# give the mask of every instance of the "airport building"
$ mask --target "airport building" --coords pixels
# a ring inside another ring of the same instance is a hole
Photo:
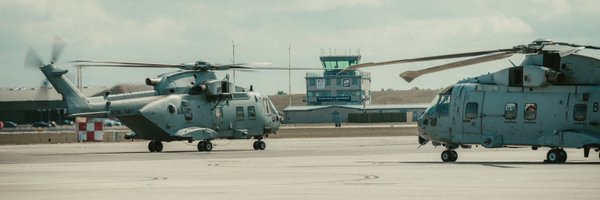
[[[66,102],[62,101],[62,96],[55,91],[52,87],[48,87],[28,88],[23,87],[19,88],[0,88],[0,121],[12,121],[19,124],[30,123],[40,121],[46,122],[51,121],[61,122],[62,120],[67,119],[67,109]],[[84,87],[83,90],[84,95],[88,96],[105,91],[110,88],[104,87]]]
[[[357,70],[346,70],[352,65],[360,64],[361,55],[355,55],[333,56],[320,56],[321,65],[323,69],[323,73],[307,73],[305,78],[306,80],[306,106],[290,106],[283,109],[285,117],[285,123],[339,123],[344,122],[367,123],[392,122],[404,122],[416,120],[418,115],[424,111],[428,104],[386,105],[371,105],[371,77],[370,73]]]
[[[371,78],[370,73],[357,70],[350,70],[342,71],[351,66],[359,63],[361,55],[351,55],[347,56],[321,56],[320,58],[324,72],[322,73],[306,73],[306,100],[307,106],[330,105],[357,105],[370,104],[371,94],[371,86],[370,88]]]

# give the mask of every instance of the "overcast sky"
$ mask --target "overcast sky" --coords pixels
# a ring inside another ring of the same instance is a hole
[[[360,49],[363,62],[378,61],[472,51],[508,48],[540,38],[549,38],[559,41],[600,46],[600,0],[576,0],[460,1],[322,0],[207,1],[129,1],[125,0],[105,1],[87,0],[83,1],[41,0],[24,1],[0,0],[0,87],[38,87],[44,78],[41,72],[23,67],[26,51],[31,45],[45,60],[49,60],[52,36],[60,36],[67,44],[57,65],[66,67],[73,75],[75,70],[67,61],[81,59],[151,62],[175,64],[200,60],[209,60],[216,63],[232,63],[232,40],[235,44],[235,62],[270,62],[272,67],[288,68],[288,48],[291,43],[291,67],[320,67],[319,57],[324,49],[325,54],[334,53],[339,55]],[[363,69],[372,74],[372,90],[392,89],[427,88],[440,88],[452,84],[466,76],[475,76],[510,66],[508,59],[423,76],[408,84],[397,76],[405,70],[420,69],[445,62],[427,62]],[[145,79],[171,70],[106,68],[102,69],[85,69],[84,74],[84,85],[113,85],[117,83],[143,83]],[[256,90],[268,94],[288,90],[288,71],[283,71],[236,72],[236,84],[247,87],[252,84]],[[292,73],[292,93],[305,93],[305,71]],[[523,57],[514,56],[509,59],[518,64]]]

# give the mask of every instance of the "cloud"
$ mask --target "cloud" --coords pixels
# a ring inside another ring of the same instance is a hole
[[[68,44],[61,60],[80,59],[102,59],[170,63],[188,62],[197,59],[208,59],[219,63],[230,62],[232,55],[231,41],[236,42],[236,61],[248,62],[255,61],[271,62],[275,67],[288,66],[288,45],[292,43],[292,66],[311,67],[319,66],[320,49],[336,49],[340,54],[349,49],[361,49],[363,62],[376,61],[510,47],[543,37],[574,43],[592,43],[599,40],[600,28],[592,19],[598,18],[599,3],[593,0],[556,1],[542,2],[536,0],[528,1],[397,1],[379,0],[281,1],[275,0],[251,1],[149,1],[105,0],[71,1],[67,0],[33,1],[0,1],[0,57],[8,67],[0,68],[0,74],[12,76],[20,71],[14,66],[21,66],[28,46],[34,46],[42,56],[48,55],[49,42],[54,35],[61,36]],[[373,73],[373,87],[432,87],[416,81],[409,86],[398,79],[397,74],[406,69],[422,68],[431,64],[420,64],[395,66],[388,68],[380,75],[379,69],[367,69]],[[111,82],[102,76],[87,75],[97,80],[89,84],[111,84],[115,81],[139,81],[141,76],[148,77],[155,76],[157,72],[137,71],[97,70],[98,74],[117,73]],[[239,75],[238,80],[242,83],[273,91],[281,90],[269,82],[286,82],[287,74],[278,72],[260,72],[270,81]],[[303,91],[303,72],[293,72],[295,77],[293,81],[299,91]],[[470,69],[460,70],[459,76],[471,76],[480,73]],[[2,81],[0,86],[29,84],[17,81]],[[121,80],[121,74],[131,75]],[[436,89],[440,85],[434,80]]]
[[[350,7],[377,7],[383,4],[383,0],[329,0],[325,1],[313,0],[305,1],[307,0],[299,0],[292,3],[288,5],[288,8],[293,9],[299,9],[307,11],[320,11],[338,9],[342,9]]]

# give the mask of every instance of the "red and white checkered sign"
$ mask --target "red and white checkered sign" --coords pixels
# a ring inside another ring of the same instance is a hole
[[[82,141],[102,141],[103,139],[103,123],[100,121],[89,121],[87,122],[78,122],[78,130],[79,140]]]

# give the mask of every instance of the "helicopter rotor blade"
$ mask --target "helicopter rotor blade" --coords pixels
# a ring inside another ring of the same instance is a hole
[[[571,48],[571,49],[559,52],[559,56],[562,57],[564,57],[577,52],[583,49],[585,49],[585,47],[574,47],[576,48]]]
[[[57,61],[65,46],[65,42],[60,38],[57,36],[55,36],[54,39],[52,49],[51,63],[55,63]]]
[[[36,68],[43,66],[43,64],[44,64],[42,60],[33,49],[31,46],[27,52],[25,59],[25,64],[23,64],[27,67]]]
[[[164,64],[150,63],[132,62],[110,61],[88,60],[76,60],[69,62],[72,63],[78,63],[75,65],[82,66],[104,67],[146,67],[153,68],[151,67],[162,68],[178,68],[182,66],[180,65]]]
[[[225,64],[218,64],[218,66],[228,65],[243,66],[245,65],[258,66],[271,65],[271,63],[267,62],[251,62],[247,63],[241,63]]]
[[[566,46],[577,47],[581,47],[589,49],[600,50],[600,47],[596,46],[588,45],[581,45],[568,43],[562,42],[554,42],[554,44],[562,45]]]
[[[252,69],[251,67],[247,67],[238,65],[214,65],[212,66],[206,67],[209,68],[212,70],[221,70],[238,69]],[[203,68],[198,68],[201,69]]]
[[[500,52],[488,55],[483,56],[455,62],[445,64],[437,66],[427,68],[422,70],[412,71],[407,71],[400,74],[400,77],[404,79],[405,81],[410,82],[416,78],[422,75],[437,72],[456,68],[475,64],[497,60],[505,58],[512,56],[515,52],[511,52],[505,51],[507,52]]]
[[[125,64],[105,64],[99,63],[101,64],[78,64],[75,66],[86,67],[117,67],[136,68],[177,68],[180,66],[176,65],[145,65]]]
[[[372,62],[359,64],[348,67],[346,70],[352,70],[360,68],[367,67],[386,65],[405,63],[416,62],[428,61],[446,59],[468,57],[484,55],[493,53],[504,52],[513,52],[516,50],[512,48],[510,49],[504,49],[492,50],[472,52],[453,54],[442,55],[425,57],[406,59],[397,60],[381,62]]]
[[[287,68],[269,67],[253,67],[250,69],[259,70],[284,70],[286,71],[290,70],[294,71],[305,70],[323,70],[323,68],[306,68],[302,67],[298,68]]]

